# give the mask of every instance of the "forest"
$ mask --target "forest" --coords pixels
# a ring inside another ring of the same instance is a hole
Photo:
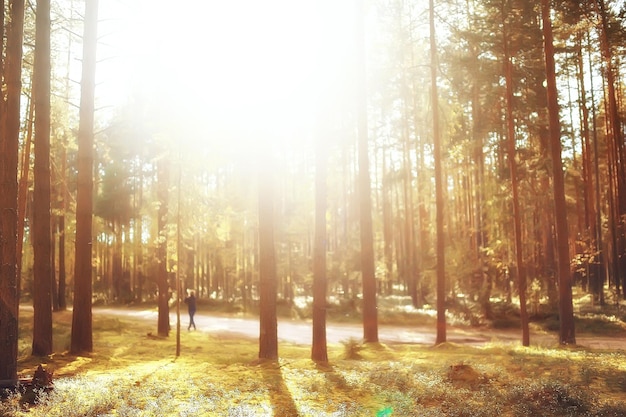
[[[17,381],[20,303],[33,306],[32,356],[52,355],[54,313],[71,309],[70,353],[93,352],[93,306],[153,304],[158,311],[156,335],[167,338],[173,330],[169,315],[192,290],[203,304],[258,314],[260,326],[258,357],[278,359],[277,316],[282,308],[313,322],[312,360],[327,363],[326,324],[329,314],[357,316],[362,323],[364,343],[377,343],[383,300],[392,300],[404,312],[436,316],[436,344],[445,343],[448,321],[458,319],[472,326],[501,323],[512,315],[520,330],[520,344],[530,346],[529,322],[556,316],[559,344],[576,345],[575,296],[599,311],[617,311],[626,294],[626,160],[622,77],[626,5],[617,0],[372,0],[304,2],[283,0],[214,2],[194,0],[182,8],[164,0],[2,0],[0,27],[4,36],[1,58],[0,158],[0,381]]]

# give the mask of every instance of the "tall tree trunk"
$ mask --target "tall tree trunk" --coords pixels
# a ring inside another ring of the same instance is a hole
[[[58,289],[58,306],[60,310],[67,310],[66,293],[66,269],[65,234],[66,230],[65,221],[65,215],[67,191],[66,180],[66,161],[67,157],[66,146],[64,142],[62,153],[61,183],[60,198],[60,213],[58,217],[58,229],[59,233],[58,240],[58,260],[59,266]]]
[[[157,198],[159,203],[157,224],[158,230],[157,261],[158,310],[158,335],[166,338],[169,334],[170,329],[169,314],[169,290],[167,266],[167,233],[166,228],[168,212],[168,199],[169,175],[167,163],[164,159],[160,159],[157,163],[157,189]]]
[[[367,105],[366,59],[365,50],[365,0],[357,0],[356,26],[357,58],[356,62],[357,80],[357,118],[359,175],[358,179],[361,251],[361,266],[363,293],[363,320],[364,342],[369,343],[378,342],[378,325],[376,292],[375,261],[374,257],[370,175],[369,171]]]
[[[392,281],[393,271],[393,210],[390,197],[391,177],[387,172],[387,156],[383,155],[383,178],[381,190],[382,196],[383,233],[384,247],[385,273],[386,293],[389,295],[393,293],[393,285]],[[387,150],[386,146],[382,149]]]
[[[22,47],[24,12],[24,0],[14,0],[10,2],[11,22],[8,32],[6,58],[6,65],[0,60],[0,74],[3,74],[7,86],[6,107],[0,104],[0,119],[2,134],[0,134],[0,351],[0,380],[17,381],[18,333],[19,293],[19,278],[17,265],[18,193],[17,175],[19,155],[19,139]],[[2,0],[0,12],[0,33],[4,33],[4,12],[5,2]]]
[[[328,362],[326,331],[326,296],[327,286],[326,263],[326,249],[327,233],[326,229],[327,195],[327,162],[326,143],[328,139],[325,135],[326,129],[318,128],[319,133],[316,141],[315,205],[315,230],[313,268],[313,298],[312,331],[312,349],[311,360],[318,362]],[[325,119],[317,123],[325,125]]]
[[[33,239],[34,267],[33,297],[34,319],[32,349],[32,354],[36,356],[46,356],[52,353],[52,317],[51,294],[51,238],[50,227],[51,221],[50,204],[51,188],[50,159],[50,81],[51,73],[50,50],[50,0],[39,0],[36,7],[36,42],[34,63],[35,128],[35,156],[33,206]]]
[[[559,292],[560,344],[575,344],[575,337],[569,251],[567,215],[565,197],[563,167],[561,157],[561,149],[559,111],[555,71],[554,52],[550,4],[549,0],[541,0],[546,71],[547,95],[549,117],[550,143],[552,166],[555,220]]]
[[[622,295],[626,298],[626,256],[623,256],[626,246],[626,225],[623,219],[626,214],[626,153],[624,149],[624,134],[622,130],[616,86],[620,85],[616,79],[617,67],[614,63],[613,52],[609,40],[609,13],[604,0],[595,0],[593,4],[599,17],[599,29],[600,45],[605,68],[606,86],[607,90],[606,97],[608,108],[606,112],[609,134],[612,142],[614,157],[615,206],[616,217],[613,232],[615,234],[614,247],[617,252],[615,262],[615,277],[616,289],[622,284]]]
[[[601,250],[601,230],[600,225],[596,220],[595,189],[594,178],[597,180],[595,171],[592,174],[592,159],[597,151],[592,151],[589,122],[589,110],[587,104],[587,98],[585,82],[584,60],[582,52],[583,46],[583,32],[579,31],[576,36],[576,76],[579,95],[578,99],[580,104],[580,124],[582,143],[584,189],[585,209],[586,213],[585,224],[589,234],[589,239],[597,255],[590,262],[589,268],[593,268],[592,273],[588,274],[589,291],[592,295],[594,302],[599,300],[602,287],[598,285],[601,281],[600,268],[599,262]]]
[[[598,278],[597,284],[599,291],[600,305],[604,304],[604,283],[608,274],[609,268],[608,257],[605,255],[606,251],[603,244],[602,231],[602,214],[600,192],[599,151],[598,146],[598,138],[596,110],[595,99],[593,69],[593,65],[591,57],[590,38],[588,31],[586,34],[590,83],[591,109],[592,130],[594,155],[595,197],[594,195],[596,217],[595,222],[598,256],[597,263],[598,265],[597,272],[600,276]]]
[[[437,300],[436,304],[437,310],[437,329],[436,344],[440,344],[446,342],[447,338],[446,333],[446,319],[445,314],[446,310],[445,299],[446,292],[445,257],[444,214],[443,183],[441,144],[442,139],[440,131],[438,101],[437,78],[437,68],[438,64],[437,53],[437,47],[435,35],[435,23],[434,0],[429,0],[430,44],[430,56],[431,60],[430,64],[431,74],[431,99],[433,130],[433,155],[435,167],[436,231],[436,267],[437,283],[436,288]]]
[[[134,224],[134,239],[133,244],[134,250],[134,254],[133,258],[136,266],[136,278],[135,282],[136,286],[134,290],[134,299],[139,302],[143,302],[144,268],[142,233],[143,218],[138,208],[142,206],[143,196],[143,189],[144,185],[143,174],[141,167],[141,164],[138,164],[139,185],[135,187],[135,191],[137,194],[134,200],[136,217]]]
[[[406,244],[406,263],[409,292],[413,306],[418,309],[423,307],[423,303],[418,286],[419,276],[417,266],[417,251],[415,239],[415,220],[413,200],[412,173],[413,171],[411,161],[410,135],[408,125],[410,118],[407,101],[406,99],[403,104],[404,108],[405,118],[403,125],[404,136],[402,140],[403,152],[403,168],[404,172],[403,185],[405,219],[404,234]]]
[[[259,208],[258,214],[259,218],[259,291],[260,317],[259,359],[277,360],[278,354],[276,301],[277,295],[277,281],[274,238],[274,196],[273,173],[270,168],[271,164],[266,161],[266,165],[260,168],[264,171],[259,174],[258,200]]]
[[[29,180],[31,148],[33,136],[34,100],[34,93],[31,80],[31,96],[28,103],[28,118],[26,121],[26,136],[21,158],[21,168],[18,186],[18,228],[17,251],[18,260],[17,264],[18,272],[18,293],[20,288],[23,250],[24,236],[24,231],[27,205],[29,190]],[[20,43],[20,49],[22,48]],[[19,123],[18,130],[19,132]]]
[[[78,168],[77,191],[74,289],[73,312],[70,350],[75,353],[82,352],[91,352],[93,348],[92,321],[92,260],[94,255],[92,241],[93,195],[93,172],[94,158],[93,154],[94,128],[94,104],[96,61],[98,6],[98,0],[86,0],[85,7],[81,92],[79,130],[78,135]]]
[[[58,295],[58,289],[56,277],[56,240],[57,220],[56,216],[51,216],[51,248],[50,253],[51,273],[50,277],[51,295],[51,303],[53,312],[59,312]],[[53,177],[52,184],[56,183],[55,182]],[[54,200],[54,197],[51,198]]]
[[[509,52],[509,41],[505,11],[503,6],[502,10],[503,28],[503,44],[506,87],[506,103],[508,146],[508,158],[511,181],[514,225],[516,261],[518,289],[520,304],[520,315],[522,330],[522,344],[527,347],[530,345],[529,322],[526,299],[527,284],[526,277],[526,269],[523,263],[523,257],[522,234],[517,171],[516,154],[515,122],[513,117],[513,72],[511,58]]]

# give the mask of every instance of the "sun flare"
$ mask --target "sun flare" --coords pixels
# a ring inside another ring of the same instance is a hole
[[[322,95],[328,96],[330,91],[341,95],[341,83],[348,77],[339,74],[349,71],[352,35],[350,8],[326,2],[275,0],[262,2],[245,0],[223,2],[198,0],[187,3],[185,7],[168,7],[164,1],[148,2],[140,0],[128,18],[123,49],[127,62],[128,93],[142,97],[148,105],[158,108],[159,122],[169,125],[169,129],[180,130],[181,125],[188,133],[184,138],[197,146],[220,139],[214,136],[224,136],[226,142],[236,137],[245,140],[281,141],[284,137],[310,133]]]

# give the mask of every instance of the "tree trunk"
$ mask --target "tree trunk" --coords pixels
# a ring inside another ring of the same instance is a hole
[[[18,333],[19,293],[19,278],[17,265],[18,191],[17,177],[19,154],[19,132],[22,47],[24,12],[24,0],[15,0],[10,2],[11,24],[8,32],[6,65],[3,64],[0,56],[0,68],[3,72],[7,86],[6,107],[0,104],[0,118],[2,133],[0,137],[0,301],[0,351],[0,380],[17,381]],[[0,20],[2,31],[4,33],[4,9],[5,3],[1,0]]]
[[[58,289],[58,306],[60,310],[67,310],[66,293],[66,269],[65,234],[66,230],[65,223],[65,216],[67,191],[66,180],[66,163],[67,158],[66,145],[64,142],[62,153],[62,162],[61,175],[62,179],[60,188],[60,213],[58,217],[58,229],[59,233],[58,240],[58,260],[59,266]]]
[[[513,116],[513,73],[512,64],[509,52],[509,41],[506,18],[503,6],[502,10],[503,28],[503,44],[506,87],[506,99],[508,159],[511,182],[514,226],[517,276],[520,305],[520,315],[522,330],[522,345],[526,347],[530,346],[529,320],[527,310],[526,294],[527,288],[526,273],[526,269],[524,265],[522,239],[521,215],[520,211],[516,156],[515,122]]]
[[[326,229],[327,193],[327,163],[326,144],[325,129],[319,129],[320,133],[316,140],[316,162],[315,185],[315,239],[313,265],[313,298],[312,329],[312,351],[311,360],[318,362],[328,362],[326,330],[326,296],[327,286],[326,263],[326,249],[327,233]]]
[[[33,212],[33,226],[32,230],[34,259],[33,297],[34,319],[32,349],[32,354],[36,356],[46,356],[52,353],[52,317],[51,294],[51,239],[50,226],[51,222],[50,203],[51,192],[50,155],[50,81],[51,73],[50,50],[50,0],[39,0],[36,7],[36,42],[34,63],[35,128],[35,146]]]
[[[593,3],[599,18],[599,32],[601,52],[605,65],[606,89],[607,87],[606,98],[608,106],[606,113],[608,121],[608,129],[614,156],[614,173],[612,181],[614,181],[615,213],[613,230],[614,236],[613,242],[616,253],[614,272],[616,288],[622,287],[622,295],[626,297],[626,273],[624,265],[626,259],[623,255],[626,245],[626,225],[623,220],[626,213],[626,159],[624,147],[624,135],[622,129],[616,87],[619,83],[616,79],[617,67],[614,63],[613,54],[609,40],[608,34],[610,30],[607,7],[604,0],[597,0]]]
[[[78,140],[78,164],[75,253],[73,313],[70,350],[74,353],[93,351],[92,316],[92,261],[93,257],[92,234],[93,200],[93,169],[94,104],[97,36],[98,6],[98,0],[86,0],[85,7],[80,113]]]
[[[269,168],[272,164],[268,163],[260,169],[270,170],[259,173],[259,180],[258,198],[259,208],[259,293],[260,315],[259,359],[277,360],[278,354],[276,301],[277,295],[277,282],[274,237],[274,196],[272,172]]]
[[[169,312],[169,291],[167,265],[167,233],[166,229],[168,210],[168,197],[169,179],[167,161],[160,159],[157,163],[157,183],[158,181],[157,198],[159,203],[158,214],[157,274],[158,298],[158,336],[167,337],[170,331]]]
[[[18,187],[18,229],[17,248],[18,288],[18,292],[20,292],[21,274],[25,224],[27,204],[29,191],[29,179],[30,165],[31,147],[33,135],[34,101],[34,93],[31,80],[31,96],[28,105],[27,131],[21,157],[21,170]],[[19,132],[19,120],[17,129]],[[22,47],[20,43],[20,51]]]
[[[373,242],[373,232],[371,206],[371,190],[369,166],[368,144],[366,63],[365,56],[365,34],[364,27],[365,21],[364,0],[357,0],[356,26],[357,34],[356,38],[357,46],[357,116],[358,150],[359,171],[358,182],[360,225],[361,255],[361,267],[363,291],[363,319],[364,341],[368,343],[378,342],[378,326],[377,311],[375,265]]]
[[[437,308],[437,329],[436,344],[440,344],[446,342],[446,319],[445,314],[446,310],[445,297],[446,293],[445,260],[444,214],[443,184],[442,171],[441,142],[441,136],[439,122],[439,118],[437,80],[437,47],[435,35],[435,23],[434,0],[429,0],[430,41],[431,73],[431,100],[433,128],[433,155],[435,167],[436,209],[436,248],[437,300],[436,304]]]
[[[600,276],[598,277],[597,284],[599,291],[599,301],[602,306],[604,303],[604,283],[608,275],[609,265],[607,261],[606,251],[603,244],[602,231],[602,215],[601,210],[599,159],[597,121],[596,113],[593,70],[592,64],[589,31],[586,34],[587,43],[590,84],[591,85],[590,92],[592,107],[591,105],[592,116],[591,114],[594,158],[595,196],[594,194],[595,208],[595,229],[596,229],[598,257],[597,261],[598,265],[597,272]]]
[[[546,71],[547,93],[549,119],[550,143],[552,166],[557,256],[557,268],[559,288],[560,344],[575,344],[575,337],[569,251],[567,215],[565,197],[563,168],[561,156],[561,151],[559,111],[556,80],[550,4],[549,0],[541,0]]]
[[[51,216],[51,248],[50,253],[51,273],[50,278],[51,292],[51,296],[52,300],[51,303],[53,312],[59,312],[58,295],[58,289],[56,277],[56,240],[57,220],[56,216]],[[51,181],[54,185],[55,181],[54,174]],[[55,201],[55,198],[51,196],[51,201]],[[51,210],[55,210],[52,207]]]

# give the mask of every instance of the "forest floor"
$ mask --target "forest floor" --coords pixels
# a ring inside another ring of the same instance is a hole
[[[434,347],[431,341],[433,330],[428,331],[425,344],[386,340],[387,332],[409,331],[406,326],[381,326],[381,343],[364,345],[346,332],[345,339],[328,341],[328,363],[317,364],[310,360],[310,322],[292,330],[299,341],[283,335],[279,343],[279,361],[258,361],[258,321],[200,313],[198,317],[198,331],[186,331],[187,315],[181,311],[180,355],[176,356],[176,325],[168,338],[157,337],[153,309],[124,310],[130,314],[120,314],[94,308],[94,352],[86,355],[68,354],[71,322],[71,311],[54,314],[54,354],[45,358],[31,357],[32,311],[22,310],[20,320],[20,376],[29,377],[40,363],[53,374],[54,390],[38,395],[36,404],[31,404],[18,394],[0,402],[0,416],[286,416],[626,416],[626,352],[618,347],[558,346],[554,334],[533,332],[533,338],[546,337],[545,342],[533,342],[533,347],[523,348],[516,340],[514,331],[500,330],[490,339],[487,329],[450,328],[451,339],[462,330],[458,340]],[[233,331],[232,322],[220,322],[227,319],[251,323],[254,334]],[[339,327],[360,333],[359,325],[342,323]],[[280,321],[278,333],[286,334],[284,322]],[[509,333],[514,339],[500,338]],[[619,340],[604,336],[596,339]]]

